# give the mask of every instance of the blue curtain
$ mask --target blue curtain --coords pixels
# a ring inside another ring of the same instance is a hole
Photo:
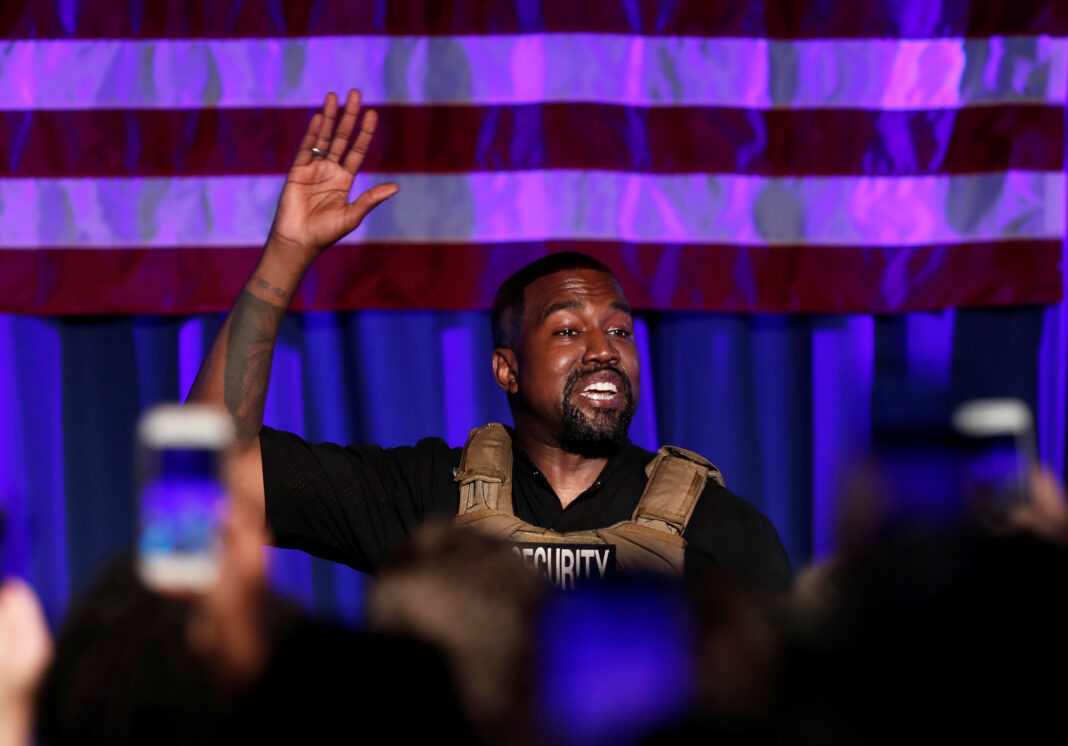
[[[638,322],[643,371],[639,414],[632,427],[632,440],[649,449],[670,442],[704,453],[724,471],[729,487],[764,511],[776,525],[795,566],[833,549],[834,504],[842,467],[868,443],[872,409],[896,394],[899,381],[941,387],[958,396],[1017,395],[1036,409],[1041,456],[1062,474],[1065,454],[1065,306],[950,311],[882,316],[807,316],[645,313]],[[136,512],[132,486],[133,434],[139,412],[158,402],[183,399],[221,319],[217,316],[52,318],[0,316],[0,497],[6,516],[3,569],[28,578],[41,594],[53,621],[110,557],[132,545]],[[297,313],[286,319],[274,363],[265,422],[317,440],[406,444],[431,434],[461,445],[469,428],[493,420],[510,421],[506,401],[489,374],[490,335],[486,313],[411,312]],[[363,577],[352,570],[293,552],[274,551],[273,583],[309,607],[350,621],[359,619]]]

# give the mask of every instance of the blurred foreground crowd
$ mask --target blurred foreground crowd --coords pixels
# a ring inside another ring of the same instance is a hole
[[[11,577],[0,587],[0,742],[12,744],[208,744],[230,742],[435,742],[547,744],[560,743],[887,744],[929,739],[1064,743],[1068,732],[1068,610],[1060,595],[1068,586],[1068,510],[1056,478],[1038,469],[1031,478],[1031,500],[995,526],[975,520],[933,524],[884,520],[868,495],[846,505],[838,554],[800,573],[790,594],[766,595],[725,573],[711,573],[687,588],[662,579],[634,578],[562,593],[550,591],[507,545],[445,525],[425,525],[368,587],[366,629],[356,631],[305,615],[267,590],[262,529],[235,508],[224,526],[222,575],[212,591],[198,596],[158,594],[142,585],[132,560],[116,562],[70,610],[53,643],[32,588]]]

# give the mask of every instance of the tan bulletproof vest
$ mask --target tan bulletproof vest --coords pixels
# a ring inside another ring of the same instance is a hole
[[[504,425],[492,423],[471,431],[454,478],[460,485],[460,502],[456,522],[498,538],[545,544],[615,544],[618,568],[624,572],[650,572],[682,574],[686,542],[682,535],[698,499],[710,478],[724,486],[724,481],[718,469],[698,454],[671,446],[662,446],[645,470],[649,480],[631,519],[604,528],[564,533],[534,526],[515,517],[511,497],[513,456],[511,439]]]

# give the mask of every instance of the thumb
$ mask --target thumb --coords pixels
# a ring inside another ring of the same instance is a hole
[[[355,201],[347,205],[348,219],[354,228],[359,225],[374,208],[399,191],[399,186],[393,182],[374,186],[361,194]]]

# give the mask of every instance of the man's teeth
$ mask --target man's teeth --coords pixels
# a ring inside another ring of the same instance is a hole
[[[610,400],[617,392],[617,388],[615,384],[608,382],[595,382],[586,387],[582,393],[589,398],[595,400]]]
[[[599,391],[615,393],[618,390],[615,384],[608,382],[595,382],[586,387],[585,391],[589,392],[592,391]]]

